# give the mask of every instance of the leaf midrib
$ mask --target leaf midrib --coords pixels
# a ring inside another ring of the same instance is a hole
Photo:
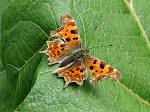
[[[130,1],[124,0],[123,0],[125,4],[129,10],[131,15],[132,15],[134,19],[137,23],[138,26],[140,30],[142,35],[144,35],[141,37],[144,37],[144,41],[145,40],[147,45],[149,48],[150,51],[150,42],[148,38],[148,36],[145,31],[143,26],[139,19],[139,17],[137,16],[133,6],[131,6],[133,5],[128,2]]]
[[[128,9],[129,9],[131,16],[133,16],[134,20],[136,21],[138,26],[140,30],[142,35],[144,35],[141,37],[143,37],[150,51],[150,42],[146,33],[143,26],[138,17],[136,14],[135,10],[134,10],[133,6],[131,6],[128,0],[123,0]],[[149,101],[146,100],[141,97],[137,94],[133,92],[133,91],[123,84],[124,83],[119,82],[120,85],[127,90],[129,91],[127,92],[129,92],[138,99],[140,100],[145,104],[149,106],[150,106],[150,105]]]

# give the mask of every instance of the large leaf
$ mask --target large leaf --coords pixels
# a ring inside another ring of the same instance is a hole
[[[3,14],[2,29],[2,60],[8,76],[11,80],[16,80],[17,84],[15,94],[16,94],[15,101],[16,107],[19,103],[20,105],[15,111],[94,111],[137,111],[150,111],[150,104],[145,100],[149,100],[150,86],[148,73],[150,73],[149,66],[150,61],[149,56],[150,56],[149,47],[147,47],[145,37],[141,34],[141,30],[135,19],[130,12],[127,2],[119,0],[94,0],[96,1],[88,0],[84,1],[78,0],[74,1],[68,0],[46,0],[37,0],[33,1],[29,0],[14,0],[7,8]],[[91,51],[91,54],[99,58],[101,58],[119,68],[123,77],[121,81],[116,84],[106,79],[98,85],[94,86],[89,83],[89,79],[83,86],[72,85],[68,88],[64,90],[63,87],[64,81],[51,72],[57,67],[55,66],[48,66],[45,56],[38,67],[40,60],[40,54],[37,54],[48,38],[44,31],[49,35],[49,31],[58,27],[60,15],[61,16],[66,14],[72,14],[77,22],[83,43],[86,48],[91,44],[96,48]],[[34,85],[29,94],[28,93],[31,87],[34,80],[34,73],[36,78]],[[28,95],[24,101],[20,104],[27,94]],[[113,47],[107,47],[110,43]],[[106,47],[96,47],[98,46],[106,46]]]
[[[17,102],[21,102],[29,91],[32,85],[32,83],[34,76],[35,71],[40,61],[41,56],[40,56],[39,52],[41,48],[45,42],[48,38],[48,37],[38,26],[31,22],[26,21],[26,22],[20,21],[22,22],[18,22],[12,29],[7,32],[8,37],[4,37],[6,38],[1,42],[3,42],[2,45],[7,41],[7,46],[3,46],[2,49],[2,58],[3,64],[6,69],[7,75],[9,79],[15,83],[17,82],[16,87],[15,99],[15,103],[16,105],[20,103]]]
[[[129,3],[130,3],[130,7],[132,7],[132,9],[135,13],[138,21],[138,24],[142,26],[139,27],[143,30],[142,31],[149,40],[150,40],[150,27],[149,25],[150,21],[149,23],[150,17],[150,12],[149,7],[150,9],[150,4],[149,0],[144,0],[144,2],[141,0],[135,1],[137,0],[130,0]]]
[[[17,108],[15,112],[19,111],[24,112],[31,111],[36,112],[40,112],[44,111],[49,112],[66,112],[64,111],[73,112],[85,112],[89,111],[94,112],[132,112],[130,111],[135,112],[141,111],[143,112],[150,111],[149,105],[144,101],[141,99],[130,90],[129,91],[126,87],[119,83],[112,83],[114,82],[108,80],[104,80],[100,85],[96,86],[90,85],[89,80],[85,82],[83,86],[78,86],[74,84],[73,84],[66,89],[64,91],[63,87],[64,81],[53,74],[53,72],[57,66],[52,67],[50,68],[45,60],[45,58],[44,57],[40,64],[37,71],[37,78],[35,84],[27,97],[21,105]]]
[[[141,80],[141,81],[137,82],[140,83],[140,87],[139,87],[138,87],[134,84],[135,83],[131,84],[130,88],[145,99],[149,101],[150,101],[150,97],[149,95],[150,91],[150,87],[149,84],[150,86],[149,80],[148,82],[150,72],[148,68],[150,67],[149,63],[150,62],[145,60],[149,60],[150,44],[150,40],[149,42],[150,36],[149,24],[149,20],[148,18],[150,17],[147,11],[149,11],[150,5],[150,3],[147,1],[143,1],[143,2],[140,0],[136,1],[134,0],[130,0],[128,3],[127,0],[123,0],[125,1],[125,3],[129,9],[131,14],[136,22],[140,30],[140,35],[142,35],[141,37],[145,40],[145,44],[143,45],[147,46],[148,50],[144,52],[147,52],[148,53],[147,55],[143,55],[142,57],[138,55],[139,58],[138,59],[139,61],[143,61],[143,59],[146,61],[142,62],[139,68],[140,71],[144,73],[138,74],[137,74],[139,79]],[[143,49],[141,49],[140,51],[139,49],[139,54],[143,52]],[[141,79],[141,75],[145,74],[142,79],[142,80]],[[136,46],[139,48],[141,48],[141,44],[140,46]],[[145,69],[144,70],[141,66],[145,67]],[[136,67],[139,64],[141,63],[139,63],[137,63]],[[142,91],[139,90],[139,88],[141,88]],[[146,85],[145,80],[147,83]],[[146,80],[144,79],[147,79],[147,82]]]

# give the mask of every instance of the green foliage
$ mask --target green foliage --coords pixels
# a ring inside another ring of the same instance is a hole
[[[141,1],[133,1],[134,7],[126,0],[85,0],[87,1],[79,0],[12,0],[7,6],[2,15],[1,30],[2,37],[1,44],[2,49],[1,54],[2,61],[5,72],[3,69],[1,64],[0,68],[1,72],[0,83],[5,88],[0,88],[0,94],[8,93],[4,96],[0,96],[0,103],[2,103],[1,111],[9,111],[9,108],[24,112],[29,111],[37,111],[35,112],[44,111],[56,112],[65,111],[80,111],[105,112],[109,111],[122,112],[132,111],[134,112],[141,111],[143,112],[150,111],[150,105],[148,101],[150,101],[150,84],[149,79],[150,69],[150,49],[148,37],[149,37],[148,22],[144,19],[138,17],[140,14],[144,18],[145,15],[137,9],[143,7],[140,5]],[[84,47],[89,47],[90,43],[95,48],[91,50],[91,55],[94,55],[99,58],[104,60],[120,70],[123,77],[120,82],[115,83],[107,79],[105,79],[97,85],[91,85],[87,79],[82,87],[75,84],[71,84],[68,88],[63,89],[64,81],[52,72],[56,69],[57,65],[53,66],[48,66],[47,57],[39,54],[39,51],[43,49],[47,40],[49,39],[50,31],[55,29],[60,26],[59,17],[67,14],[72,15],[76,21],[80,32]],[[10,103],[4,103],[5,98]],[[97,47],[99,46],[107,46],[105,47]],[[7,99],[6,95],[9,96]]]
[[[5,112],[7,109],[7,111],[11,111],[12,109],[12,104],[13,96],[15,88],[14,89],[11,83],[11,82],[8,81],[6,77],[6,73],[2,65],[1,58],[0,59],[0,86],[1,84],[0,89],[0,112]],[[0,25],[1,23],[1,19],[3,11],[6,5],[8,4],[9,0],[1,0],[0,3]],[[0,26],[0,55],[1,53],[1,24]]]

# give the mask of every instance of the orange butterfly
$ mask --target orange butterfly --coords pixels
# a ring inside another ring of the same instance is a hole
[[[62,17],[61,18],[62,22],[62,26],[54,31],[51,32],[51,36],[56,37],[58,37],[52,41],[48,41],[47,44],[48,48],[40,53],[44,53],[49,56],[48,58],[50,62],[50,64],[60,63],[60,64],[59,68],[55,70],[55,72],[56,74],[57,72],[59,77],[64,77],[64,78],[66,82],[64,87],[67,87],[69,83],[75,82],[80,85],[82,85],[84,80],[85,80],[88,78],[87,69],[92,72],[92,78],[91,82],[94,84],[95,84],[100,80],[101,80],[105,77],[107,77],[114,80],[117,80],[121,78],[121,76],[118,70],[112,67],[101,60],[93,56],[89,56],[88,54],[89,50],[88,48],[84,49],[82,47],[80,35],[77,29],[77,25],[76,25],[75,21],[72,16],[67,15]]]

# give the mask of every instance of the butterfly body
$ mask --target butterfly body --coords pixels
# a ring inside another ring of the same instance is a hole
[[[88,49],[80,49],[74,52],[69,56],[67,56],[69,57],[65,59],[61,62],[59,67],[62,67],[67,65],[72,62],[76,60],[82,60],[82,62],[84,62],[88,56],[88,52],[91,50]]]
[[[48,55],[48,59],[50,62],[50,64],[60,63],[60,64],[59,68],[54,71],[54,72],[58,74],[59,77],[64,77],[65,81],[66,81],[65,86],[66,88],[70,83],[75,82],[80,85],[82,85],[84,80],[87,80],[88,76],[87,71],[88,69],[92,74],[92,78],[91,82],[94,84],[106,77],[115,80],[117,80],[121,78],[119,71],[103,61],[93,56],[91,56],[88,54],[90,50],[89,48],[82,48],[81,38],[80,37],[75,21],[71,16],[67,15],[68,16],[64,16],[61,18],[62,22],[62,26],[54,31],[50,32],[53,37],[58,37],[52,41],[48,41],[47,44],[48,48],[41,52],[47,55]]]

